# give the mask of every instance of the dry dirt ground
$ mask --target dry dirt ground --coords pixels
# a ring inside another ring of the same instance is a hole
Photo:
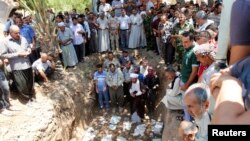
[[[127,121],[131,119],[130,111],[127,105],[122,113],[119,113],[116,109],[116,113],[112,112],[112,107],[108,110],[101,110],[97,107],[95,107],[93,119],[90,123],[87,129],[93,129],[94,134],[95,138],[92,141],[110,141],[103,138],[110,135],[113,141],[119,141],[117,137],[122,137],[129,141],[160,141],[164,135],[164,141],[178,141],[177,132],[177,128],[179,125],[179,121],[177,121],[175,117],[180,115],[180,111],[172,111],[166,110],[165,106],[161,102],[162,97],[165,95],[165,89],[168,82],[164,79],[163,75],[164,69],[164,61],[160,57],[155,55],[153,52],[149,51],[141,50],[141,55],[140,53],[141,58],[147,57],[146,58],[149,62],[157,71],[160,78],[161,87],[158,92],[157,108],[156,108],[155,112],[148,114],[146,111],[145,118],[143,123],[132,124],[131,130],[123,131],[124,125],[124,121]],[[139,135],[140,136],[134,136],[135,128],[140,125],[144,123],[146,128],[143,136]],[[110,129],[110,124],[112,116],[118,116],[122,118],[114,130]],[[154,121],[161,123],[164,123],[165,130],[162,129],[160,133],[154,133],[153,128],[155,126]],[[85,136],[88,135],[88,132],[85,132]],[[84,141],[91,141],[84,138]],[[136,60],[139,61],[140,59]]]
[[[90,141],[110,141],[108,140],[102,140],[103,137],[111,134],[113,141],[116,141],[116,137],[120,136],[129,141],[150,141],[154,139],[161,139],[162,135],[166,137],[164,141],[177,141],[177,129],[179,122],[174,118],[180,113],[173,111],[167,111],[163,104],[160,101],[164,95],[167,82],[163,77],[164,67],[164,63],[161,58],[153,53],[142,50],[140,55],[144,57],[146,56],[150,63],[157,69],[161,82],[161,87],[159,91],[158,102],[156,111],[145,119],[143,123],[146,128],[145,134],[142,136],[133,136],[134,131],[136,124],[132,125],[131,129],[127,131],[123,131],[123,121],[130,119],[128,108],[125,108],[123,113],[113,113],[112,109],[108,111],[101,111],[98,107],[92,88],[93,84],[89,81],[90,75],[95,70],[94,66],[104,58],[100,55],[92,55],[85,63],[78,65],[77,70],[70,69],[65,72],[59,64],[52,81],[47,85],[35,85],[37,101],[30,104],[25,102],[15,94],[11,93],[11,103],[20,109],[20,111],[13,111],[9,116],[0,114],[0,141],[82,141],[89,141],[84,139],[87,133],[86,131],[92,126],[97,136]],[[153,134],[152,127],[152,119],[164,123],[165,130],[158,134]],[[117,124],[117,128],[114,130],[109,129],[109,123],[113,115],[121,116],[121,121]]]

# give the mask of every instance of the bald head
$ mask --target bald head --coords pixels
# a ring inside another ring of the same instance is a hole
[[[16,25],[11,25],[10,28],[10,32],[13,32],[20,31],[20,28]]]
[[[10,35],[13,39],[18,40],[20,39],[20,28],[16,25],[12,25],[10,28]]]
[[[165,23],[167,21],[167,17],[164,13],[161,17],[161,22]]]
[[[48,55],[45,53],[41,53],[41,61],[44,63],[46,63],[48,59]]]

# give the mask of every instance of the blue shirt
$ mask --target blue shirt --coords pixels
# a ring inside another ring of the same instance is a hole
[[[232,66],[231,71],[232,76],[233,76],[241,80],[244,86],[245,90],[244,92],[243,90],[243,95],[247,95],[245,99],[245,103],[247,108],[250,109],[250,56],[248,57],[247,57],[241,60]]]
[[[103,91],[106,86],[106,82],[107,72],[105,71],[101,72],[101,73],[97,71],[94,73],[94,80],[98,81],[97,82],[97,87],[99,91]]]
[[[113,0],[112,3],[112,7],[115,7],[115,15],[116,17],[120,17],[121,15],[121,10],[123,6],[123,3],[121,1]]]
[[[35,35],[34,31],[30,25],[23,25],[20,29],[20,34],[26,39],[29,44],[31,44]]]
[[[144,78],[143,74],[139,73],[138,76],[139,81],[142,82],[144,81]]]

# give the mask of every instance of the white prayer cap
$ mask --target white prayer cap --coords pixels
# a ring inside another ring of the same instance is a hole
[[[65,27],[66,26],[64,22],[62,22],[58,23],[59,28],[60,27],[64,27],[63,26]]]
[[[131,73],[130,76],[130,78],[138,78],[138,74],[134,73]]]
[[[139,14],[142,15],[147,15],[146,11],[143,11]]]

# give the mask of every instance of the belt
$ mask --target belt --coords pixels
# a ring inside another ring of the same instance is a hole
[[[125,31],[129,29],[120,29],[121,31]]]

